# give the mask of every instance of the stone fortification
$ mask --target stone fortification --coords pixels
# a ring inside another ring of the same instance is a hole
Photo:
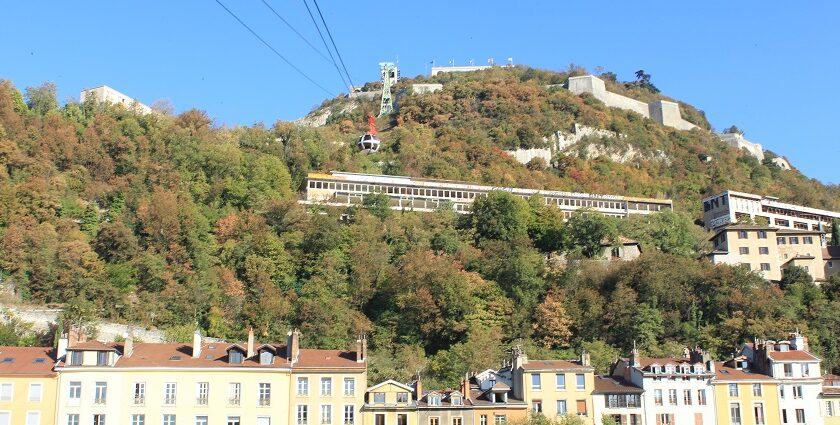
[[[663,125],[683,130],[695,129],[695,125],[681,118],[678,104],[674,102],[659,100],[650,104],[631,98],[607,91],[603,80],[592,75],[570,77],[568,83],[569,90],[576,94],[589,93],[609,106],[633,111],[645,117],[653,120]]]
[[[570,146],[575,144],[586,136],[605,137],[626,137],[625,135],[602,129],[580,125],[575,122],[571,132],[556,131],[552,136],[543,138],[548,145],[546,148],[537,148],[510,150],[504,152],[512,157],[522,164],[526,164],[536,157],[545,160],[548,165],[555,155]]]
[[[763,149],[761,144],[751,142],[745,139],[743,135],[739,133],[723,133],[718,135],[720,139],[736,149],[744,149],[759,160],[763,160],[764,156]]]

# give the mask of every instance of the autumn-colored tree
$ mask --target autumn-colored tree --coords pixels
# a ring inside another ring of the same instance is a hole
[[[560,348],[568,347],[573,335],[571,329],[572,321],[567,315],[563,304],[564,300],[561,292],[555,289],[549,292],[542,303],[538,306],[534,318],[535,322],[533,326],[534,334],[535,338],[547,347]]]

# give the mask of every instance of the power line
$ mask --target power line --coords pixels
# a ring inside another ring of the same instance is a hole
[[[330,59],[321,51],[316,47],[304,36],[296,29],[285,19],[265,0],[261,0],[264,5],[279,19],[290,29],[302,40],[320,56],[326,61],[331,63]]]
[[[322,14],[319,6],[317,0],[313,0],[319,15],[329,37],[333,47],[337,55],[347,77],[350,82],[351,86],[354,85],[351,78],[338,49],[337,48],[328,26]]]
[[[289,66],[313,84],[321,89],[329,95],[333,96],[336,95],[319,84],[306,74],[280,53],[246,24],[235,14],[229,9],[219,0],[214,0],[255,37],[260,41]]]
[[[317,31],[329,55],[332,60],[332,63],[339,75],[342,81],[345,86],[348,84],[340,70],[334,58],[330,49],[327,44],[326,39],[324,38],[320,28],[315,19],[308,4],[307,0],[302,0]]]

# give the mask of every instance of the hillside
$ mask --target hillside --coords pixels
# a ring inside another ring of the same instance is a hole
[[[826,187],[794,171],[782,171],[726,146],[704,130],[678,132],[557,87],[568,75],[522,68],[437,77],[444,90],[426,95],[401,94],[398,114],[380,122],[383,149],[372,156],[355,151],[365,114],[378,106],[373,100],[331,99],[321,107],[342,110],[317,129],[280,121],[271,126],[217,128],[203,111],[140,115],[118,107],[70,103],[60,107],[50,85],[19,90],[7,81],[0,82],[0,273],[6,301],[63,306],[63,320],[90,322],[100,318],[164,329],[172,340],[188,340],[197,323],[206,336],[240,340],[252,325],[262,340],[282,340],[290,326],[300,327],[306,347],[341,348],[359,332],[371,333],[370,380],[392,377],[404,380],[421,368],[433,385],[453,385],[463,372],[496,365],[510,342],[522,337],[534,357],[557,358],[586,347],[599,367],[637,342],[649,355],[680,353],[684,345],[699,344],[723,356],[742,339],[759,335],[778,338],[798,326],[830,368],[839,365],[840,280],[818,287],[800,276],[779,286],[741,269],[697,261],[708,236],[695,224],[702,195],[724,188],[773,194],[796,203],[838,209],[838,187]],[[678,211],[620,223],[593,215],[576,215],[565,225],[555,210],[498,193],[478,203],[475,214],[394,212],[374,200],[362,208],[311,210],[297,204],[298,192],[308,171],[344,170],[456,179],[499,185],[673,197]],[[558,167],[525,167],[503,154],[504,149],[542,145],[544,136],[577,123],[622,133],[624,138],[585,139],[582,143],[638,152],[638,158],[623,163],[576,154],[557,159]],[[599,261],[579,261],[559,268],[556,253],[583,260],[597,255],[602,242],[621,235],[642,241],[645,252],[641,259],[604,268]],[[14,323],[0,328],[0,343],[28,343],[40,337]],[[700,111],[683,114],[705,127]],[[403,80],[399,88],[427,79]],[[714,157],[711,163],[700,161],[700,153]]]

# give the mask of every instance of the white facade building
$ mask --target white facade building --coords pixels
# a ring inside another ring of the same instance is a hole
[[[82,90],[80,94],[80,102],[83,102],[91,98],[98,103],[109,103],[117,105],[121,105],[126,108],[135,110],[137,112],[148,114],[153,111],[150,107],[110,87],[104,85],[96,87]]]
[[[836,212],[781,202],[776,197],[764,196],[728,190],[710,197],[703,199],[704,220],[706,229],[717,229],[728,224],[737,222],[740,217],[749,218],[757,222],[766,221],[767,225],[778,228],[789,229],[829,231],[833,219],[840,219],[840,212]]]

